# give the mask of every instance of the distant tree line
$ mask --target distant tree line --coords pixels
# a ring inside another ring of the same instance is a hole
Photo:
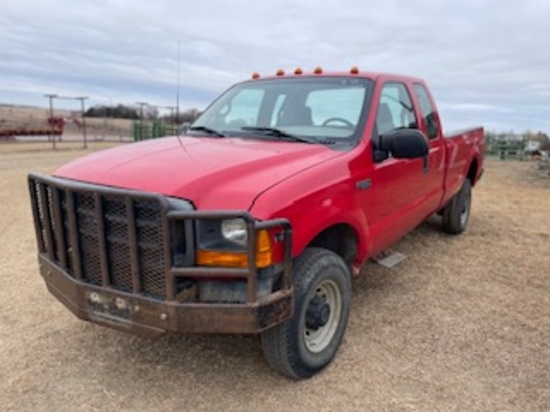
[[[187,122],[192,123],[203,113],[195,108],[193,108],[179,113],[178,115],[174,113],[168,114],[170,115],[163,116],[163,119],[170,122],[180,124]]]
[[[98,105],[91,107],[85,112],[85,117],[103,117],[118,118],[135,119],[139,119],[140,116],[137,108],[120,104],[114,106]]]
[[[133,119],[136,120],[141,118],[141,108],[119,104],[115,106],[97,105],[89,108],[85,113],[85,117],[100,117]],[[192,123],[200,116],[201,112],[197,109],[194,108],[186,110],[177,114],[173,111],[169,114],[160,116],[157,108],[151,105],[151,106],[143,106],[143,117],[147,120],[161,120],[170,123],[175,123],[180,124],[186,122]]]

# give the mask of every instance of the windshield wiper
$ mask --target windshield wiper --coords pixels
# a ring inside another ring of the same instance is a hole
[[[187,130],[193,131],[197,131],[204,132],[213,136],[222,137],[226,137],[224,134],[214,129],[204,126],[195,126],[191,127]]]
[[[307,143],[313,143],[312,141],[302,137],[291,134],[280,129],[271,127],[250,127],[246,126],[241,128],[241,130],[249,131],[253,132],[257,132],[282,139],[298,142]]]

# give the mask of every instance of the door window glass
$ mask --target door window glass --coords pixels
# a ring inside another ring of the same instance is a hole
[[[377,114],[376,124],[379,135],[398,129],[413,128],[417,127],[413,106],[409,94],[405,85],[401,83],[388,83],[383,87]]]

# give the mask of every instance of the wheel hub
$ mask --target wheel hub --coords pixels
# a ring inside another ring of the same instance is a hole
[[[330,318],[331,310],[330,306],[322,297],[318,296],[314,296],[309,303],[306,313],[306,328],[313,330],[317,330],[321,327],[325,326]]]

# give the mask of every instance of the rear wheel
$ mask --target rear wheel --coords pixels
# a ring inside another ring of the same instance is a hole
[[[295,260],[293,272],[293,282],[295,290],[295,302],[294,313],[291,319],[261,334],[262,347],[267,361],[276,370],[289,377],[296,379],[309,378],[327,366],[334,357],[341,343],[349,315],[351,300],[351,282],[348,268],[341,257],[330,251],[318,248],[308,248]]]
[[[461,234],[466,228],[469,220],[471,208],[471,183],[469,179],[466,179],[460,191],[456,194],[448,205],[443,209],[443,218],[442,223],[444,231],[450,234]]]

